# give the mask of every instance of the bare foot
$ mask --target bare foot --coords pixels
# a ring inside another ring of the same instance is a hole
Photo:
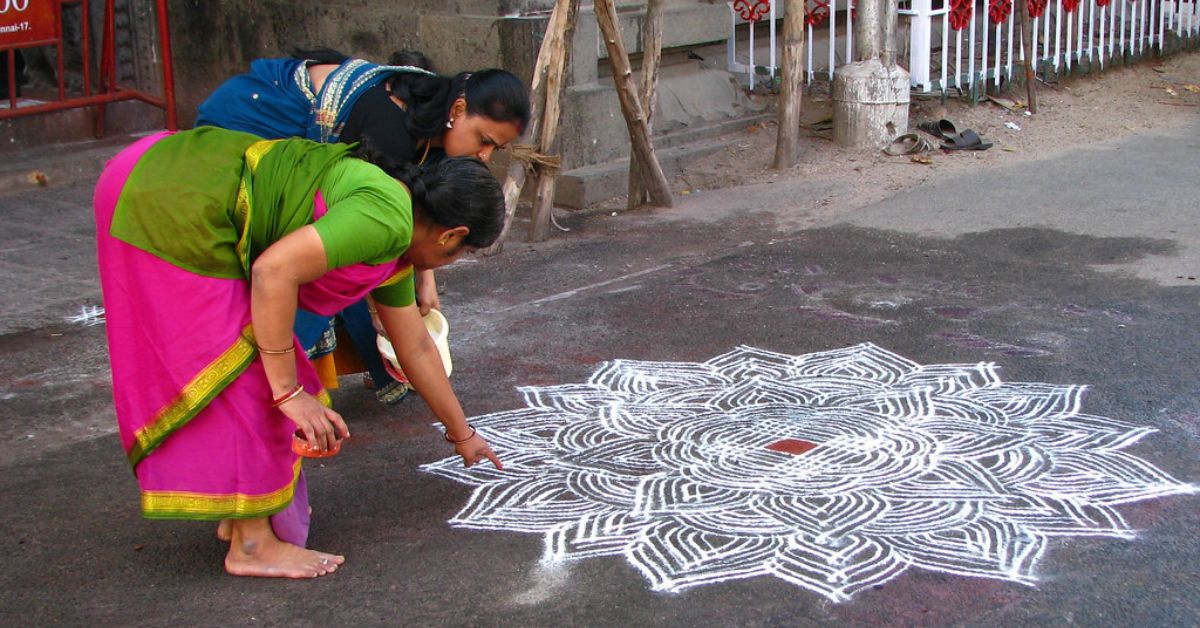
[[[333,573],[345,561],[342,556],[302,548],[282,541],[276,538],[266,519],[232,520],[232,541],[225,562],[226,571],[231,575],[245,576],[295,578],[313,578]]]
[[[230,542],[232,538],[232,524],[231,520],[225,519],[219,522],[215,537],[224,542]]]

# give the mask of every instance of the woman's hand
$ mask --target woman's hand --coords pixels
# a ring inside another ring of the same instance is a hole
[[[503,465],[487,443],[477,432],[472,437],[465,441],[455,444],[455,452],[463,458],[464,466],[469,467],[485,459],[486,458],[492,462],[496,469],[503,469]]]
[[[426,316],[431,309],[440,310],[440,298],[437,291],[436,281],[432,270],[417,271],[416,278],[416,298],[421,316]]]
[[[314,397],[306,392],[302,392],[294,398],[280,405],[279,409],[294,422],[311,447],[319,451],[331,450],[339,439],[349,438],[349,429],[340,414],[322,404]]]

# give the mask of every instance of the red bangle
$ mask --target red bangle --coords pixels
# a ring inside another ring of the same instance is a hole
[[[297,384],[295,387],[286,393],[278,397],[272,399],[271,406],[276,408],[291,400],[303,392],[304,392],[304,388],[301,384]]]
[[[459,440],[455,440],[450,437],[448,431],[444,433],[444,436],[447,441],[455,445],[464,443],[470,440],[476,436],[477,432],[476,428],[468,423],[467,422],[467,427],[471,428],[471,434],[467,437],[463,439]]]

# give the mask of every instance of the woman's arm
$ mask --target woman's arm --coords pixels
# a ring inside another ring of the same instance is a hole
[[[255,261],[251,270],[251,316],[255,339],[273,397],[278,398],[285,396],[297,386],[296,363],[297,356],[290,349],[295,346],[293,331],[299,286],[317,279],[327,271],[324,246],[316,230],[311,226],[305,226],[289,234],[267,248]],[[339,437],[349,437],[348,428],[340,415],[322,404],[308,390],[278,406],[304,433],[311,446],[319,450],[331,449]]]
[[[451,387],[438,351],[425,326],[415,304],[403,307],[389,307],[380,303],[376,305],[378,314],[392,344],[401,367],[413,388],[420,394],[446,429],[447,439],[455,443],[455,451],[463,458],[465,466],[470,466],[486,458],[492,462],[497,469],[503,468],[501,462],[482,437],[475,432],[467,423],[465,415]]]

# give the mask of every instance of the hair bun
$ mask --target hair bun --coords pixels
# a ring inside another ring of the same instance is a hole
[[[409,184],[411,195],[416,199],[424,199],[428,192],[424,177],[419,174],[417,176],[413,177]]]

